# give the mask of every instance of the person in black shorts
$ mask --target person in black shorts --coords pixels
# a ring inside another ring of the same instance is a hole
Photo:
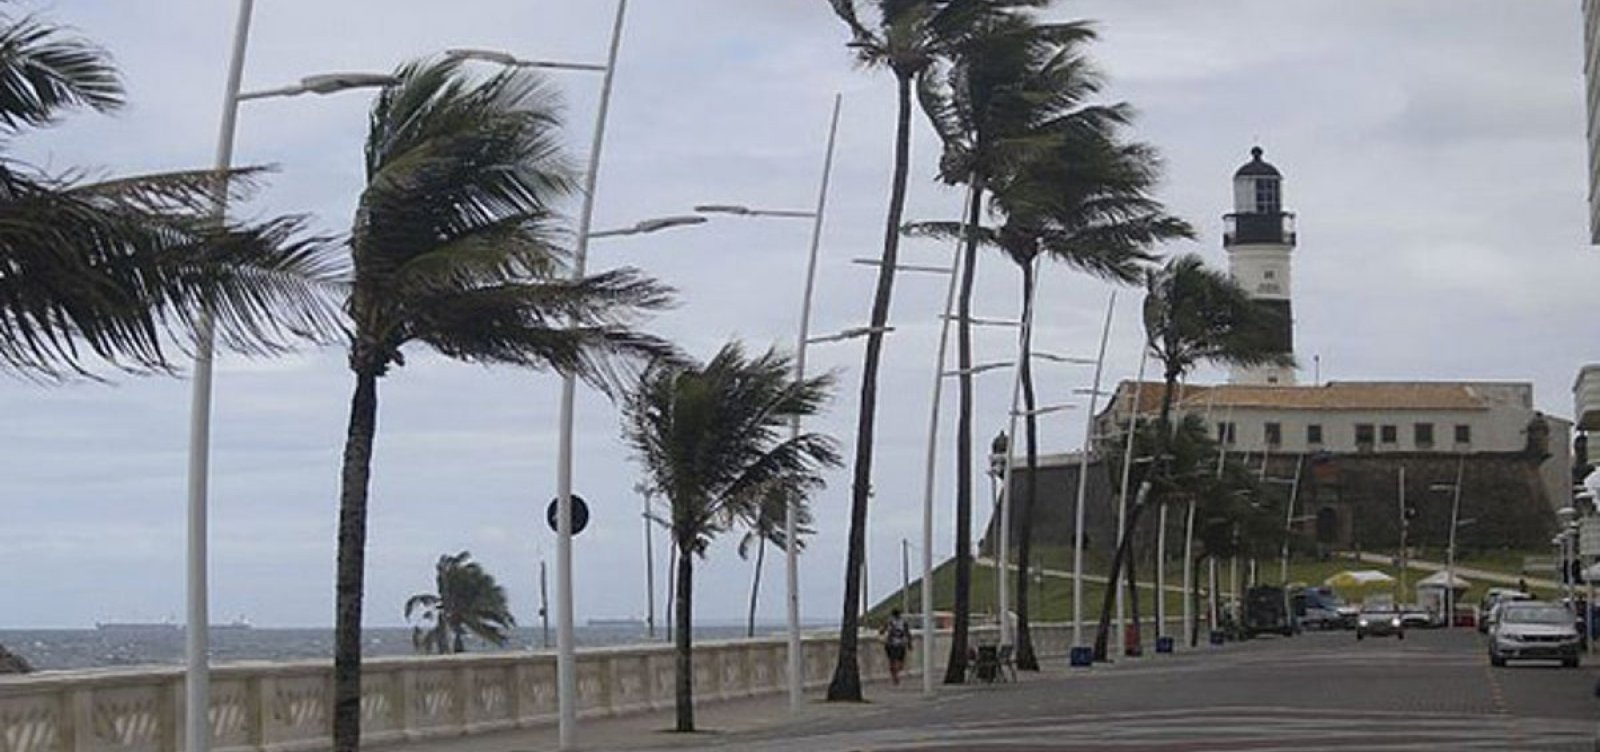
[[[890,617],[880,630],[884,637],[884,641],[892,683],[898,686],[901,673],[904,668],[911,641],[911,630],[900,609],[896,608],[891,611]]]

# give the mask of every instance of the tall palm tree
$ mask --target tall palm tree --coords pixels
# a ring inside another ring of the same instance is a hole
[[[319,335],[333,330],[338,319],[329,284],[335,271],[320,240],[300,239],[302,222],[292,217],[251,224],[227,223],[214,214],[220,179],[226,190],[238,198],[254,186],[258,173],[246,170],[227,175],[198,171],[132,176],[92,182],[84,180],[84,171],[45,172],[0,153],[0,371],[46,381],[93,375],[90,359],[129,372],[173,372],[167,349],[172,342],[192,346],[202,310],[213,309],[220,345],[249,354],[279,353],[301,334]],[[16,18],[0,11],[0,150],[33,129],[51,126],[72,111],[110,112],[124,104],[122,83],[106,52],[92,43],[33,17]]]
[[[1156,456],[1160,459],[1171,453],[1165,447],[1172,439],[1171,415],[1179,380],[1201,363],[1231,366],[1293,365],[1293,356],[1281,350],[1271,336],[1281,321],[1275,309],[1261,304],[1226,274],[1208,267],[1200,256],[1188,253],[1171,259],[1161,268],[1147,273],[1143,315],[1147,348],[1162,366],[1164,386],[1156,430],[1163,444]],[[1133,596],[1132,615],[1136,631],[1139,627],[1137,583],[1132,573],[1131,547],[1142,515],[1151,505],[1164,503],[1163,484],[1157,483],[1145,502],[1131,505],[1127,524],[1113,559],[1107,593],[1102,605],[1095,643],[1096,660],[1104,660],[1115,588],[1125,565],[1130,569],[1126,584]],[[1171,475],[1167,460],[1155,463],[1154,473]]]
[[[1139,280],[1141,264],[1153,259],[1148,250],[1161,241],[1193,235],[1189,225],[1171,216],[1150,195],[1160,176],[1160,163],[1150,146],[1122,142],[1121,129],[1131,123],[1132,111],[1125,103],[1098,104],[1087,101],[1101,90],[1103,80],[1082,49],[1095,38],[1091,25],[1083,22],[1040,25],[1019,17],[998,20],[963,43],[939,81],[924,79],[923,101],[945,142],[944,178],[968,183],[974,194],[992,193],[988,214],[1000,223],[993,229],[982,226],[981,194],[968,206],[965,237],[968,255],[960,320],[963,341],[969,343],[971,275],[976,265],[975,248],[981,244],[1000,248],[1022,271],[1023,321],[1031,321],[1038,259],[1054,260],[1112,282],[1128,284]],[[1029,327],[1024,327],[1019,359],[1026,417],[1028,502],[1019,508],[1018,666],[1037,670],[1029,625],[1028,569],[1031,559],[1032,500],[1037,496],[1037,436]],[[947,224],[930,228],[948,234],[961,231]],[[970,413],[962,416],[970,440]],[[958,445],[970,452],[969,440]]]
[[[453,62],[413,62],[398,69],[399,83],[382,91],[372,109],[366,149],[366,187],[360,196],[349,244],[354,270],[345,307],[351,320],[348,363],[356,379],[342,468],[337,578],[334,745],[337,752],[355,752],[359,746],[361,622],[368,492],[378,402],[377,381],[404,362],[403,348],[417,343],[455,361],[543,368],[574,374],[611,394],[621,377],[617,364],[669,354],[669,345],[631,328],[639,314],[669,303],[668,291],[631,270],[606,272],[575,281],[564,279],[554,204],[573,187],[570,167],[560,153],[557,97],[543,77],[526,69],[510,69],[484,80],[468,79]]]
[[[692,631],[693,566],[717,535],[758,515],[763,501],[773,496],[803,495],[822,486],[821,469],[841,464],[835,442],[829,437],[809,433],[787,438],[791,419],[816,415],[830,396],[832,376],[793,380],[791,360],[772,351],[751,358],[738,343],[730,343],[702,367],[664,364],[651,367],[624,401],[624,434],[644,468],[650,488],[669,501],[672,537],[677,546],[675,618],[676,672],[676,731],[694,731]]]
[[[791,494],[780,488],[762,496],[756,508],[746,522],[748,528],[738,544],[737,551],[741,559],[749,559],[751,546],[756,548],[747,616],[747,637],[753,637],[766,548],[769,541],[781,551],[786,551],[790,544],[785,535],[785,520],[789,504],[795,505],[796,519],[796,538],[793,543],[798,551],[804,551],[805,537],[815,532],[811,525],[814,518],[804,495]]]
[[[405,602],[404,615],[409,621],[419,609],[419,620],[424,623],[413,628],[413,643],[418,651],[431,650],[439,654],[465,652],[464,638],[468,632],[495,646],[504,645],[515,622],[508,605],[505,591],[479,563],[472,561],[470,552],[463,551],[455,555],[442,555],[436,563],[435,592],[414,595]]]
[[[971,606],[972,422],[972,349],[970,321],[983,207],[991,179],[1005,175],[1051,139],[1036,130],[1042,124],[1037,69],[1059,49],[1070,48],[1095,37],[1091,26],[1084,23],[1042,25],[1020,12],[980,19],[960,38],[947,45],[944,54],[919,81],[920,100],[943,144],[940,178],[947,183],[969,186],[963,224],[943,231],[959,233],[962,226],[975,230],[960,236],[963,242],[957,318],[958,398],[954,625],[945,683],[965,681]]]

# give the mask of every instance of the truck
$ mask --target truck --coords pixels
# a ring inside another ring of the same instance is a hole
[[[1283,588],[1270,585],[1257,585],[1249,588],[1245,594],[1240,630],[1243,638],[1250,639],[1262,634],[1273,633],[1291,637],[1295,631],[1295,623],[1289,611],[1289,603]]]

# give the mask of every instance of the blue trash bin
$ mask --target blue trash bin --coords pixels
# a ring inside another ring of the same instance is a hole
[[[1093,648],[1088,646],[1076,646],[1071,648],[1070,653],[1070,666],[1075,667],[1087,667],[1092,665],[1093,661]]]
[[[1169,654],[1173,652],[1174,646],[1174,639],[1169,636],[1163,636],[1157,638],[1156,649],[1157,654]]]
[[[1225,641],[1225,634],[1220,631],[1209,631],[1209,643],[1212,645],[1222,645]]]

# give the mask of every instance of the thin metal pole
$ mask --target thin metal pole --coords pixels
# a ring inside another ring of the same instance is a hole
[[[787,627],[787,686],[791,711],[797,711],[803,706],[803,661],[800,625],[798,548],[794,543],[798,533],[796,499],[786,506],[784,523],[786,544],[785,551]],[[795,377],[797,381],[805,379],[807,348],[819,250],[822,236],[842,101],[842,95],[835,94],[808,258],[795,360]],[[791,422],[791,439],[800,435],[800,419],[796,415]]]
[[[576,376],[570,373],[563,376],[559,413],[559,431],[557,485],[558,524],[557,537],[557,663],[559,750],[575,750],[577,743],[577,679],[575,649],[572,550],[572,507]],[[595,202],[596,188],[610,103],[628,0],[618,0],[587,166],[572,267],[572,279],[579,281],[584,275]]]
[[[213,307],[207,302],[197,323],[197,337],[191,397],[187,490],[187,556],[185,746],[191,752],[207,752],[211,746],[209,674],[208,499],[209,458],[215,322]],[[227,74],[216,153],[213,192],[213,221],[220,226],[226,222],[229,172],[232,163],[239,98],[254,0],[240,0],[229,67]]]
[[[1464,471],[1465,454],[1458,459],[1458,470],[1456,476],[1452,503],[1446,571],[1447,575],[1445,598],[1446,628],[1453,628],[1455,619],[1455,557],[1456,537]],[[1587,624],[1587,615],[1584,622]]]
[[[539,574],[540,600],[540,609],[539,613],[542,625],[542,647],[547,650],[551,647],[550,633],[547,566],[545,561],[541,558]]]
[[[650,511],[650,498],[648,494],[641,494],[643,501],[643,507],[642,520],[644,528],[646,583],[647,607],[646,621],[648,638],[653,642],[656,636],[654,578],[653,539],[652,521]]]
[[[1040,261],[1036,259],[1031,262],[1034,266],[1034,278],[1036,282],[1025,300],[1018,343],[1017,357],[1013,365],[1015,376],[1009,418],[1008,436],[1000,498],[999,580],[1000,644],[1012,644],[1009,592],[1006,586],[1009,578],[1009,542],[1011,535],[1011,495],[1016,453],[1013,445],[1017,443],[1017,423],[1021,407],[1023,363],[1022,358],[1027,357],[1027,345],[1030,337],[1036,296],[1042,282],[1038,276]]]
[[[935,663],[934,648],[936,637],[936,626],[932,586],[933,572],[933,552],[935,473],[938,456],[938,431],[950,328],[952,323],[962,257],[962,242],[960,236],[965,234],[964,223],[954,249],[936,356],[926,452],[923,495],[921,600],[922,620],[922,690],[925,695],[933,694],[935,686]],[[969,187],[963,206],[970,204],[971,191]],[[962,211],[962,223],[967,216]]]
[[[910,578],[909,574],[910,570],[909,559],[909,540],[902,538],[901,542],[902,556],[902,575],[901,608],[902,614],[909,613],[909,588]]]
[[[1141,356],[1135,381],[1134,392],[1128,427],[1128,435],[1124,454],[1118,512],[1117,543],[1120,545],[1126,533],[1127,501],[1131,479],[1131,467],[1138,422],[1139,403],[1142,396],[1142,386],[1149,353],[1149,342],[1144,342],[1141,347]],[[1115,582],[1109,582],[1108,586],[1114,589],[1115,601],[1117,614],[1116,655],[1123,655],[1126,651],[1126,619],[1123,589]]]
[[[1088,460],[1093,444],[1093,435],[1105,357],[1116,299],[1116,293],[1114,289],[1110,295],[1100,342],[1085,424],[1085,432],[1080,457],[1074,516],[1074,542],[1072,588],[1073,600],[1072,623],[1072,647],[1084,646],[1082,629],[1083,615],[1083,556]]]
[[[1193,549],[1193,535],[1196,512],[1196,501],[1191,497],[1189,501],[1186,515],[1182,594],[1183,618],[1184,624],[1182,632],[1185,646],[1193,646],[1195,639],[1193,616]]]
[[[1280,585],[1283,591],[1285,614],[1292,617],[1292,610],[1288,586],[1288,569],[1290,553],[1290,542],[1293,520],[1304,462],[1304,454],[1299,454],[1296,460],[1296,466],[1285,516],[1284,538],[1282,545],[1280,567]]]
[[[1398,500],[1400,520],[1399,575],[1398,597],[1404,598],[1406,594],[1407,556],[1407,537],[1409,522],[1406,515],[1405,488],[1405,468],[1403,464],[1398,470]]]
[[[1155,606],[1157,623],[1156,631],[1158,641],[1165,636],[1166,610],[1165,606],[1166,596],[1165,562],[1167,526],[1168,520],[1168,505],[1164,503],[1158,507],[1158,534],[1156,560],[1156,581],[1154,589],[1156,600]]]

